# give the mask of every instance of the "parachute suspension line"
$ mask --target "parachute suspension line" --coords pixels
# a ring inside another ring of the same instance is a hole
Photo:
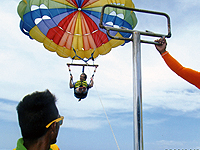
[[[90,83],[88,84],[90,84],[93,78],[95,73],[96,73],[96,68],[97,70],[98,65],[94,65],[84,64],[76,64],[70,63],[72,64],[67,63],[68,69],[71,77],[72,75],[72,74],[71,70],[70,65],[80,66],[84,67],[82,69],[82,73],[84,73],[85,67],[86,66],[90,66],[95,67],[93,74],[91,77]],[[73,83],[73,80],[72,81]]]
[[[72,77],[71,69],[69,64],[67,64],[70,75]],[[71,78],[72,84],[73,82],[73,78]]]
[[[82,71],[83,74],[84,72],[85,66],[83,66]]]
[[[93,56],[96,49],[93,49],[95,50],[91,53],[91,57],[87,58],[89,59],[84,59],[77,55],[77,53],[73,46],[72,47],[75,54],[75,56],[71,59],[75,59],[76,57],[83,61],[87,64],[88,61],[92,59],[94,62],[94,57]]]
[[[113,136],[118,149],[119,150],[120,150],[118,143],[113,130],[110,122],[105,109],[102,101],[97,89],[96,85],[95,84],[95,88],[98,96],[103,109],[105,115],[108,122],[110,128]],[[92,77],[93,78],[97,68],[97,66],[95,66],[95,69],[93,74]]]
[[[91,77],[90,83],[89,83],[90,85],[92,81],[96,72],[96,70],[98,66],[95,66],[95,68],[92,76]]]
[[[120,150],[118,143],[113,130],[111,124],[109,120],[105,109],[103,103],[97,90],[96,86],[95,86],[97,93],[98,96],[101,104],[103,108],[103,110],[109,125],[113,136],[118,149],[119,150]]]

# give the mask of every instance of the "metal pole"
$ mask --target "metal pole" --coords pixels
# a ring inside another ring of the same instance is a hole
[[[138,32],[133,32],[133,100],[134,124],[134,150],[143,150],[143,128],[142,111],[142,96],[141,77],[141,48],[140,37],[140,33]]]

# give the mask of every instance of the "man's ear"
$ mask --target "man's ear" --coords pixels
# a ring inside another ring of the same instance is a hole
[[[55,121],[50,127],[50,132],[56,132],[57,127],[57,123]]]
[[[52,144],[56,143],[56,139],[58,134],[58,130],[59,128],[58,123],[54,122],[49,128],[48,133],[47,135],[49,139],[51,144]]]

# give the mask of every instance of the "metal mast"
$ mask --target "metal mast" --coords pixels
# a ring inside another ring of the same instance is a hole
[[[158,37],[162,37],[164,36],[170,39],[171,35],[170,19],[169,16],[165,13],[139,9],[131,8],[115,5],[106,4],[102,9],[100,22],[99,26],[102,28],[106,29],[107,31],[108,36],[114,39],[123,40],[128,40],[133,42],[132,55],[133,53],[133,100],[134,128],[134,150],[142,150],[144,149],[143,142],[143,127],[142,106],[142,93],[141,64],[141,43],[155,44],[159,44],[158,43],[151,41],[147,41],[139,39],[141,35],[147,36]],[[124,29],[117,28],[106,26],[104,26],[102,22],[103,20],[104,11],[106,7],[110,7],[115,8],[128,10],[136,12],[145,13],[156,15],[160,15],[165,17],[167,18],[167,22],[168,34],[165,35],[151,32],[147,32],[139,31]],[[109,33],[111,31],[115,31],[132,33],[132,37],[128,38],[113,36]]]

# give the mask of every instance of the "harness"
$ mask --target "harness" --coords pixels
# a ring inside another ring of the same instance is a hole
[[[91,79],[89,84],[87,84],[87,81],[83,81],[81,82],[80,80],[75,83],[73,81],[72,79],[72,83],[74,83],[74,92],[74,96],[79,99],[79,102],[82,98],[83,99],[87,97],[88,89],[90,88],[89,86],[92,80],[93,79]],[[70,63],[72,64],[67,63],[67,64],[69,71],[71,77],[72,75],[71,71],[70,66],[82,66],[82,73],[84,73],[85,66],[86,67],[95,67],[94,72],[91,78],[92,78],[93,78],[95,73],[98,66],[98,65],[81,64],[76,64]],[[83,87],[84,85],[87,89],[87,92],[83,93],[77,93],[75,89],[79,87]]]
[[[76,82],[74,86],[75,89],[79,87],[81,87],[85,86],[87,88],[88,85],[86,81],[80,81],[80,80]]]

